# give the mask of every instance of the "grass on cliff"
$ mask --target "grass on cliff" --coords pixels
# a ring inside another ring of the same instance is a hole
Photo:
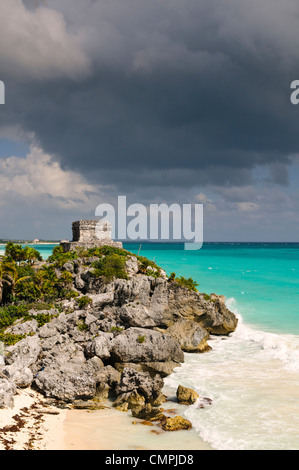
[[[172,272],[169,277],[169,282],[172,282],[176,283],[181,286],[187,288],[191,291],[197,291],[197,289],[198,283],[190,277],[188,278],[182,277],[184,276],[177,277],[175,273],[173,272]]]
[[[125,268],[126,264],[126,257],[112,252],[112,254],[104,256],[97,261],[92,263],[93,270],[92,271],[92,275],[96,277],[102,277],[105,282],[111,282],[114,278],[121,279],[129,279]]]
[[[54,248],[53,253],[48,259],[49,263],[58,268],[62,267],[66,263],[78,259],[86,260],[97,257],[99,260],[93,262],[94,272],[96,276],[102,276],[109,280],[113,277],[127,278],[125,270],[125,264],[128,259],[133,256],[138,259],[139,273],[159,277],[161,273],[161,269],[155,262],[150,260],[143,256],[136,255],[124,249],[111,246],[105,246],[86,249],[84,248],[77,248],[68,252],[64,252],[62,247],[60,245]]]

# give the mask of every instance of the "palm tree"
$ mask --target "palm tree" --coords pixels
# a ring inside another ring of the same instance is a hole
[[[35,260],[42,261],[42,257],[40,253],[35,248],[26,246],[27,247],[22,248],[22,245],[13,243],[9,241],[6,246],[5,255],[6,259],[10,262],[17,262],[20,266],[22,262],[27,262],[33,266]]]
[[[9,284],[9,282],[6,278],[7,274],[6,268],[6,264],[2,262],[0,264],[0,304],[2,303],[4,288],[5,285]]]
[[[8,242],[6,246],[5,252],[5,256],[9,262],[14,261],[19,263],[24,260],[24,251],[21,245],[19,244],[15,244],[12,242]]]
[[[19,277],[18,269],[14,263],[2,262],[0,265],[0,303],[2,302],[3,296],[4,286],[7,285],[10,289],[12,295],[14,295],[16,287],[18,284],[31,277],[32,276],[25,276]]]
[[[23,249],[24,253],[24,260],[28,261],[29,264],[32,265],[34,264],[35,260],[42,261],[42,257],[38,251],[32,247],[29,247],[27,246]]]

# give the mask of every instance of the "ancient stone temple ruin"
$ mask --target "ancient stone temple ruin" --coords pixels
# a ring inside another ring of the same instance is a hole
[[[65,240],[61,241],[60,245],[62,246],[65,252],[69,251],[78,247],[91,248],[107,245],[122,248],[122,242],[116,242],[111,239],[111,224],[107,221],[103,222],[98,220],[80,220],[72,223],[72,231],[73,237],[72,241]]]

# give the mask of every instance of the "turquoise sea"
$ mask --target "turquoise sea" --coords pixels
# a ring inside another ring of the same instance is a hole
[[[213,337],[208,341],[213,350],[204,354],[185,354],[185,363],[165,380],[166,393],[175,395],[176,388],[180,384],[194,388],[202,397],[206,396],[212,399],[212,405],[202,409],[196,404],[186,409],[185,414],[191,421],[199,436],[217,450],[299,450],[299,244],[249,243],[206,243],[199,251],[185,251],[182,245],[131,245],[128,249],[153,259],[169,273],[173,271],[178,275],[190,276],[197,281],[200,292],[223,294],[226,298],[226,304],[239,318],[237,330],[227,338]]]
[[[128,244],[124,247],[136,254],[140,248],[140,254],[154,260],[169,273],[173,271],[177,274],[192,278],[198,282],[198,290],[209,294],[213,292],[224,295],[228,299],[234,299],[239,312],[247,323],[268,331],[283,333],[299,334],[299,244],[251,243],[207,243],[199,250],[184,250],[184,244],[164,244],[141,244]]]
[[[184,244],[173,244],[127,243],[123,247],[134,253],[139,253],[153,260],[168,272],[192,278],[198,282],[198,290],[209,294],[213,292],[226,296],[226,305],[237,315],[239,322],[236,331],[228,337],[211,337],[209,343],[213,350],[203,354],[185,354],[185,363],[175,369],[173,374],[165,379],[165,393],[169,396],[174,396],[178,383],[195,389],[201,397],[210,397],[212,404],[202,409],[198,403],[184,410],[185,416],[190,419],[199,437],[210,444],[214,449],[225,450],[299,450],[299,243],[205,243],[200,250],[184,251]],[[35,245],[45,258],[51,254],[53,245]],[[179,449],[179,442],[174,445]]]

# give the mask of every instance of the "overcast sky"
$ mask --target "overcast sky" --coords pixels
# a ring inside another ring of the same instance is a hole
[[[298,241],[299,217],[299,106],[292,105],[290,83],[299,78],[299,4],[297,0],[130,0],[1,0],[0,27],[0,78],[6,86],[6,103],[0,107],[0,238],[71,238],[71,221],[83,218],[94,218],[96,206],[101,203],[114,202],[117,195],[126,195],[129,203],[204,203],[204,240],[209,241]]]

